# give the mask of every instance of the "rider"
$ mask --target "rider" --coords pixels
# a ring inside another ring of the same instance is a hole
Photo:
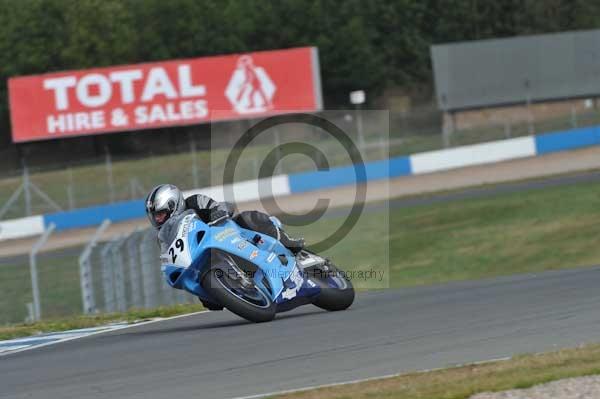
[[[267,214],[257,211],[246,211],[235,214],[235,209],[232,204],[225,202],[217,202],[207,196],[200,194],[193,195],[185,198],[179,188],[170,184],[162,184],[152,189],[146,199],[146,213],[151,223],[159,232],[159,242],[163,245],[170,245],[161,240],[161,228],[171,217],[176,216],[189,209],[193,209],[198,214],[208,210],[208,222],[224,217],[230,217],[239,225],[244,228],[262,233],[278,239],[282,244],[296,254],[304,248],[304,240],[291,238],[284,230],[276,226]]]

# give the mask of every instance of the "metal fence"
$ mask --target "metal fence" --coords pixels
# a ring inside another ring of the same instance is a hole
[[[143,198],[153,186],[167,181],[184,189],[207,187],[220,184],[214,177],[223,175],[224,162],[234,143],[246,130],[240,125],[236,131],[231,124],[216,124],[212,129],[212,137],[188,135],[180,140],[188,143],[175,149],[170,154],[156,155],[148,154],[144,157],[125,157],[107,153],[103,157],[87,161],[81,165],[69,164],[62,168],[25,167],[18,176],[0,178],[0,220],[98,205],[119,201]],[[376,160],[388,157],[389,138],[388,134],[389,126],[388,121],[364,117],[364,138],[361,148],[367,160]],[[349,162],[337,156],[330,137],[295,126],[278,128],[275,134],[281,137],[281,143],[286,139],[312,143],[327,153],[331,167]],[[252,155],[241,160],[239,168],[243,173],[235,178],[242,180],[257,179],[262,160],[269,154],[273,143],[273,138],[266,137],[253,142],[247,152]],[[356,112],[351,110],[346,112],[341,111],[334,117],[338,126],[354,138],[357,134]],[[277,173],[293,173],[315,168],[312,162],[301,163],[290,161],[284,158],[277,164]],[[398,150],[403,144],[395,141]],[[211,146],[210,152],[206,147]]]
[[[77,259],[83,248],[79,247],[71,247],[58,250],[40,251],[36,255],[33,251],[29,254],[0,258],[0,324],[14,323],[34,320],[38,318],[53,318],[82,313],[81,296]]]
[[[72,209],[125,200],[140,199],[156,184],[170,182],[187,190],[221,184],[213,178],[222,174],[223,163],[214,161],[225,159],[237,135],[242,133],[227,131],[229,126],[216,126],[222,139],[215,151],[201,150],[193,135],[188,136],[189,144],[186,150],[158,156],[149,155],[141,158],[124,158],[107,155],[90,163],[66,167],[59,170],[23,169],[20,175],[0,179],[0,220]],[[407,106],[405,110],[392,110],[387,121],[389,131],[383,132],[381,120],[364,117],[364,140],[356,140],[366,161],[451,147],[600,124],[600,114],[595,101],[579,100],[556,109],[548,105],[532,105],[530,109],[509,109],[493,113],[485,111],[453,117],[452,128],[442,133],[441,125],[446,125],[448,116],[444,116],[431,104],[420,106]],[[337,150],[323,135],[303,131],[291,132],[281,129],[281,142],[294,140],[313,144],[324,152],[331,167],[345,164],[349,160],[338,157]],[[272,143],[253,143],[250,152],[251,156],[241,160],[239,179],[257,179],[262,161],[272,148]],[[293,173],[314,169],[314,164],[307,159],[284,158],[277,164],[276,173]],[[334,117],[335,123],[352,137],[357,138],[356,114],[354,110],[341,111]]]
[[[193,301],[191,296],[170,288],[163,280],[158,259],[158,247],[154,233],[150,231],[137,231],[125,236],[92,239],[89,246],[69,248],[53,251],[42,250],[33,256],[0,257],[0,324],[24,321],[28,319],[65,316],[74,314],[118,311],[131,308],[151,308],[161,305]],[[57,210],[37,192],[42,190],[62,209],[104,203],[114,200],[141,198],[153,184],[169,181],[186,188],[210,185],[212,176],[220,174],[213,169],[223,166],[211,161],[220,156],[196,150],[192,146],[189,152],[143,159],[115,161],[112,157],[97,165],[88,165],[71,171],[35,172],[25,171],[22,178],[0,180],[0,210],[13,191],[20,195],[0,218],[19,217],[28,212],[40,213]],[[436,127],[440,121],[431,122],[438,116],[431,107],[413,108],[410,113],[391,113],[389,136],[381,134],[379,122],[365,117],[365,140],[361,151],[366,161],[392,156],[438,149],[445,145],[456,146],[600,124],[600,114],[594,102],[589,108],[583,101],[567,113],[549,118],[537,118],[525,121],[513,121],[510,117],[494,119],[483,113],[463,122],[464,126],[454,131],[446,144]],[[240,168],[245,179],[257,177],[261,158],[270,148],[259,143],[250,150],[251,155]],[[311,143],[324,152],[331,166],[345,162],[328,142],[317,134],[303,132],[302,141]],[[290,173],[315,166],[311,160],[286,157],[278,166],[277,173]],[[355,137],[353,113],[340,111],[339,126]],[[30,204],[23,206],[23,198]],[[473,121],[478,122],[471,126],[466,126]]]
[[[80,260],[80,266],[83,312],[88,314],[102,312],[124,312],[132,308],[155,308],[159,306],[193,302],[193,297],[180,290],[176,290],[170,287],[164,279],[160,268],[159,255],[159,248],[157,242],[156,231],[149,229],[140,231],[135,231],[128,235],[117,236],[108,241],[95,246],[89,253],[84,253]]]
[[[192,295],[172,288],[166,283],[161,272],[156,231],[152,229],[137,230],[127,235],[114,236],[101,242],[102,234],[107,226],[105,222],[85,247],[73,247],[50,251],[36,252],[43,249],[44,240],[28,255],[9,257],[0,260],[0,325],[35,320],[42,318],[52,318],[83,314],[122,312],[132,309],[151,309],[156,307],[197,301]]]

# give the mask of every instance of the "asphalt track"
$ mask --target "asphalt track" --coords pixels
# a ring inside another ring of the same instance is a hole
[[[405,371],[434,368],[503,357],[526,352],[544,351],[600,340],[600,266],[425,287],[361,293],[352,307],[344,312],[330,313],[308,306],[280,315],[270,324],[250,324],[227,312],[211,312],[145,325],[0,357],[0,398],[112,398],[143,399],[192,397],[201,398],[230,398],[378,376]]]
[[[260,325],[250,324],[227,312],[212,312],[145,325],[0,357],[0,398],[163,398],[192,396],[200,398],[230,398],[373,377],[407,371],[442,367],[463,363],[499,358],[525,352],[535,352],[600,341],[600,267],[541,273],[435,286],[361,293],[352,307],[346,312],[330,313],[308,306],[278,316],[274,322]],[[441,194],[393,200],[386,204],[375,203],[365,206],[367,212],[494,196],[555,186],[598,182],[600,172],[582,174],[469,189]],[[328,217],[340,216],[337,210],[330,210]]]

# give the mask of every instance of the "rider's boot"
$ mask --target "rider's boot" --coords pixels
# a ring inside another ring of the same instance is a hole
[[[287,248],[295,255],[299,253],[305,246],[305,242],[303,238],[293,238],[288,235],[282,228],[278,228],[279,234],[279,239],[282,244]]]

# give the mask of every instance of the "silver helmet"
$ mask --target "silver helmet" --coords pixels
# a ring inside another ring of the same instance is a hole
[[[185,201],[181,190],[175,186],[170,184],[163,184],[152,189],[146,199],[146,213],[148,218],[153,226],[158,229],[171,217],[182,213],[185,209]]]

